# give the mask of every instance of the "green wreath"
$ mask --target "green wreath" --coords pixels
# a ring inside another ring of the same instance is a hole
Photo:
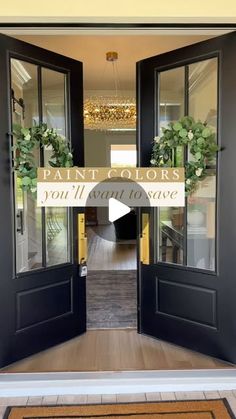
[[[14,169],[17,174],[17,176],[20,180],[20,187],[25,191],[29,191],[34,195],[36,195],[37,185],[37,167],[34,154],[34,149],[39,148],[45,148],[51,145],[52,149],[52,154],[49,161],[49,165],[52,167],[73,167],[73,158],[69,143],[66,138],[58,134],[56,129],[47,127],[47,124],[43,123],[43,124],[33,126],[29,128],[24,128],[19,125],[14,125],[13,130],[13,135],[15,139],[15,143],[12,149],[14,152],[13,161],[14,165]]]
[[[185,170],[185,187],[186,195],[191,195],[197,188],[198,182],[201,181],[209,175],[208,167],[215,164],[216,154],[219,148],[216,142],[216,135],[212,128],[205,123],[198,121],[196,122],[191,116],[186,116],[175,122],[170,122],[166,128],[162,128],[162,135],[155,138],[150,162],[152,166],[159,167],[170,167],[183,166],[183,164],[176,164],[176,154],[178,159],[178,152],[181,146],[182,156],[184,147],[188,147],[193,159],[188,161],[184,164]]]

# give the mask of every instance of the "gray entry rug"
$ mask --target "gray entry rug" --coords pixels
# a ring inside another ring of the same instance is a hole
[[[88,272],[87,281],[87,328],[114,328],[137,327],[137,286],[136,271],[132,270],[126,271],[108,271],[101,270],[97,271],[92,271]]]

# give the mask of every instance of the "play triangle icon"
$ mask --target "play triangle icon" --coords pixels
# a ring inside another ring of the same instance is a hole
[[[127,214],[131,211],[131,208],[118,200],[114,198],[110,198],[109,201],[109,221],[112,222],[113,222]]]

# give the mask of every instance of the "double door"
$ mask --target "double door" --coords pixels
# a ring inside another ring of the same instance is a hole
[[[234,177],[234,162],[236,154],[235,128],[236,91],[235,64],[236,37],[233,33],[141,61],[137,65],[137,97],[139,166],[149,166],[152,147],[154,137],[160,133],[161,127],[186,115],[205,121],[215,130],[217,139],[221,149],[213,166],[209,168],[209,175],[195,194],[186,200],[185,208],[151,208],[148,213],[144,208],[141,212],[138,236],[142,236],[142,219],[149,219],[149,261],[138,261],[138,301],[137,306],[138,332],[236,363],[236,350],[235,304],[236,288],[234,283],[236,191]],[[71,140],[75,165],[83,166],[83,94],[82,63],[8,37],[0,35],[0,121],[1,152],[0,157],[0,187],[2,194],[0,233],[0,263],[1,269],[0,292],[0,366],[5,365],[86,332],[86,278],[78,276],[78,249],[77,224],[79,207],[72,210],[55,208],[38,209],[29,194],[22,192],[17,178],[12,172],[11,146],[15,142],[11,132],[15,123],[27,127],[44,122]],[[47,165],[51,150],[35,150],[39,165]],[[180,153],[179,159],[190,158],[188,151]]]

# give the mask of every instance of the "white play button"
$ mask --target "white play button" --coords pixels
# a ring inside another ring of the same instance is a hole
[[[113,222],[127,214],[131,211],[131,208],[118,200],[113,198],[110,198],[109,201],[109,221],[112,222]]]

